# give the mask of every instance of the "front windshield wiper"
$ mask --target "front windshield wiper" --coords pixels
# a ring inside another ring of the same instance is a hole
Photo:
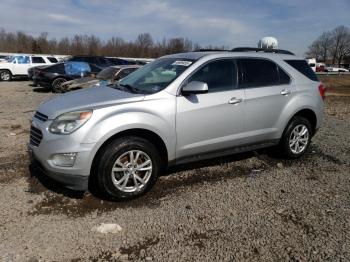
[[[137,89],[138,91],[138,89],[128,84],[117,84],[117,86],[119,86],[123,87],[124,91],[126,89],[132,92],[133,93],[138,93]]]

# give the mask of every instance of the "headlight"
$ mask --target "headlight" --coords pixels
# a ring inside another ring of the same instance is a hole
[[[65,113],[59,116],[55,119],[54,120],[49,127],[49,131],[52,133],[57,134],[69,134],[73,132],[79,128],[91,118],[92,114],[92,110],[88,110],[86,111],[77,111],[73,112]]]

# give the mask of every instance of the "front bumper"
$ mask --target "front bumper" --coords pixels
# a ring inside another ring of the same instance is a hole
[[[79,140],[79,135],[56,135],[52,134],[48,131],[48,127],[51,121],[50,120],[43,122],[33,118],[32,125],[38,130],[42,131],[42,138],[39,144],[34,145],[31,142],[28,146],[28,151],[32,162],[42,170],[49,177],[63,184],[68,188],[76,190],[88,190],[88,183],[90,172],[91,164],[93,160],[93,149],[96,143],[81,143]],[[76,157],[73,166],[66,167],[54,165],[53,156],[56,154],[61,154],[63,153],[76,153]]]
[[[74,190],[81,191],[88,191],[89,177],[87,176],[72,175],[70,174],[56,173],[48,170],[44,168],[40,161],[36,159],[30,148],[28,151],[30,159],[31,159],[31,165],[35,168],[37,168],[41,170],[45,175],[58,182],[67,188]]]

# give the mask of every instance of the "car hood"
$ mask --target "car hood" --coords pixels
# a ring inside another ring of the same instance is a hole
[[[53,119],[62,114],[67,112],[78,111],[76,110],[95,109],[115,105],[128,103],[141,101],[145,98],[143,94],[135,94],[108,87],[95,87],[87,89],[83,89],[59,95],[52,98],[41,104],[37,110],[41,113],[47,115],[49,119]]]

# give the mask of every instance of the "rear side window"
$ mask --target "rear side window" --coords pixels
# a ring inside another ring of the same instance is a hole
[[[52,63],[56,63],[59,61],[54,57],[47,57],[48,60]]]
[[[311,80],[314,81],[319,81],[316,74],[313,71],[305,60],[285,60],[285,62],[292,66],[295,69]]]
[[[240,71],[240,87],[248,88],[249,87],[256,87],[274,85],[279,85],[279,79],[278,68],[276,64],[268,60],[260,59],[239,59]]]
[[[45,60],[41,57],[32,57],[32,63],[45,63]]]
[[[193,75],[191,77],[188,82],[194,81],[198,81],[207,83],[209,92],[214,92],[231,90],[236,87],[236,66],[234,60],[222,60],[218,61],[211,62],[204,66],[200,69]]]

